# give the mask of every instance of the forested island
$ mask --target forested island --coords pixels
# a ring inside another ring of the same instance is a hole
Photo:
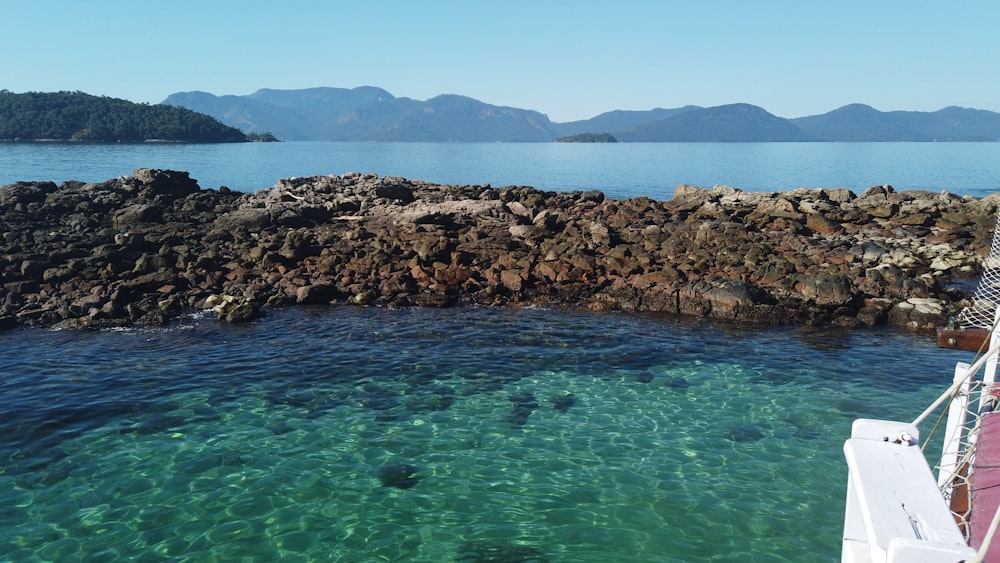
[[[110,97],[90,95],[82,92],[28,93],[16,93],[0,89],[0,140],[10,142],[65,141],[106,143],[129,142],[197,142],[201,143],[242,142],[253,140],[240,130],[223,124],[210,116],[177,106],[140,104]]]
[[[618,142],[616,138],[610,134],[606,133],[582,133],[574,135],[557,138],[554,142],[561,143],[616,143]]]

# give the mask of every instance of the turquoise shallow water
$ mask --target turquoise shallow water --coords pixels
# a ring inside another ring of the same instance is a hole
[[[26,328],[0,333],[0,530],[0,561],[214,561],[822,561],[838,561],[846,478],[842,447],[854,417],[911,419],[945,388],[961,353],[936,350],[931,339],[884,330],[841,332],[793,328],[749,329],[657,317],[528,309],[379,310],[339,307],[280,310],[249,326],[224,326],[204,318],[186,318],[167,329],[63,333]]]

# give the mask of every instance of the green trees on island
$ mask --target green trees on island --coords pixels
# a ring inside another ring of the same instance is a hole
[[[255,132],[251,132],[246,134],[247,140],[253,142],[275,142],[280,141],[272,133],[268,132],[263,132],[259,133]]]
[[[616,143],[618,142],[616,138],[610,134],[606,133],[582,133],[580,134],[557,138],[554,142],[561,143]]]
[[[245,142],[249,140],[246,134],[237,129],[225,125],[209,116],[176,106],[139,104],[125,100],[76,92],[37,93],[31,92],[20,94],[0,89],[0,141],[30,141],[43,140],[97,142],[133,142],[156,141],[191,142]]]

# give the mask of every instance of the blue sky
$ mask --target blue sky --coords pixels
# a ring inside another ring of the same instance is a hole
[[[741,1],[556,1],[314,0],[3,0],[0,21],[4,46],[0,55],[0,88],[15,92],[73,90],[157,104],[173,92],[200,90],[218,94],[249,94],[260,88],[292,89],[326,86],[340,87],[379,86],[396,96],[422,100],[444,93],[462,94],[493,104],[539,110],[557,122],[585,119],[609,110],[752,103],[782,117],[814,116],[856,101],[883,110],[933,111],[951,105],[1000,111],[1000,3],[993,0]]]

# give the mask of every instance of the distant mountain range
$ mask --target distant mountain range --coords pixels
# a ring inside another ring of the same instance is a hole
[[[1000,141],[1000,113],[950,106],[935,112],[892,111],[883,112],[862,104],[851,104],[821,115],[789,119],[778,117],[755,105],[735,104],[712,107],[687,106],[674,109],[654,109],[646,111],[612,111],[584,120],[556,124],[539,111],[493,105],[460,95],[442,95],[423,101],[394,96],[381,88],[367,86],[350,89],[325,87],[295,90],[263,89],[249,95],[216,95],[197,91],[172,94],[162,103],[208,114],[225,124],[249,132],[268,132],[283,140],[319,141],[544,142],[584,133],[607,133],[624,142],[765,142],[788,141]]]

